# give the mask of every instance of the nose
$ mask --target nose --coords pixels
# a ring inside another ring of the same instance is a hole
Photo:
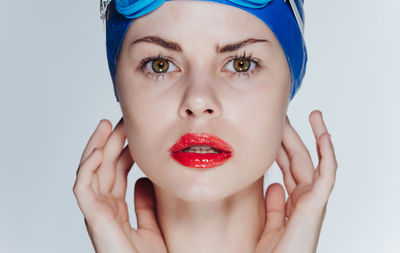
[[[185,85],[185,91],[183,95],[182,101],[179,107],[178,112],[179,116],[183,119],[192,118],[205,118],[209,119],[219,117],[221,113],[221,108],[217,93],[215,87],[215,82],[210,79],[205,78],[200,75],[196,75],[189,79]]]

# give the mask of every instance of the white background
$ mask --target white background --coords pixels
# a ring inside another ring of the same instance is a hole
[[[83,218],[72,191],[76,170],[83,148],[100,119],[107,118],[115,125],[121,116],[120,108],[115,99],[108,71],[105,52],[105,34],[99,16],[98,1],[59,0],[21,1],[1,1],[0,15],[0,252],[94,252],[83,222]],[[400,252],[400,210],[398,182],[400,178],[399,154],[400,132],[400,69],[400,2],[393,0],[336,1],[306,0],[306,37],[309,59],[306,77],[301,88],[289,108],[289,118],[309,149],[316,165],[317,161],[315,142],[308,119],[309,113],[315,109],[321,110],[333,140],[339,165],[336,184],[330,200],[317,252],[326,253],[349,252]],[[137,178],[144,176],[135,165],[129,177],[128,198],[133,223],[133,185]],[[275,163],[269,181],[281,180]]]

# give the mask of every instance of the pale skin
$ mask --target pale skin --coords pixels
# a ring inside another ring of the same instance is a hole
[[[238,252],[261,253],[316,252],[317,245],[329,198],[335,182],[337,163],[332,143],[320,110],[311,111],[309,119],[316,141],[319,163],[314,166],[309,152],[286,115],[290,95],[290,72],[283,52],[275,36],[262,21],[248,13],[234,7],[209,2],[173,1],[166,2],[155,11],[134,21],[128,30],[121,49],[116,76],[117,88],[123,117],[113,129],[110,121],[102,119],[90,138],[81,158],[73,191],[83,214],[88,232],[96,252],[174,253],[187,252]],[[172,159],[167,150],[186,132],[207,132],[217,136],[234,147],[234,155],[223,165],[206,170],[185,167]],[[140,179],[135,184],[134,199],[138,228],[131,227],[126,201],[127,175],[135,162],[148,177]],[[168,56],[169,69],[164,76],[155,81],[150,63],[144,69],[139,67],[142,58],[159,55]],[[275,160],[283,172],[284,184],[289,197],[285,200],[284,188],[279,184],[270,185],[264,197],[263,190],[264,175]],[[261,68],[251,64],[248,78],[231,74],[237,71],[232,63],[236,55],[242,56],[244,51],[259,61]],[[182,51],[175,51],[149,42],[131,43],[137,39],[154,35],[178,43]],[[269,41],[250,44],[233,52],[216,53],[215,47],[244,40],[249,38],[263,39]],[[124,147],[125,139],[129,144]]]

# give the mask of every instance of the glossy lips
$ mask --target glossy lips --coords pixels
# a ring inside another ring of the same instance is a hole
[[[172,157],[177,161],[183,165],[188,167],[197,168],[209,168],[216,167],[221,165],[229,159],[232,155],[232,149],[227,143],[215,136],[204,133],[198,134],[193,133],[189,133],[182,136],[179,141],[172,146],[169,150]],[[190,146],[194,146],[201,145],[210,146],[215,149],[219,151],[219,153],[204,153],[184,152],[182,151]]]

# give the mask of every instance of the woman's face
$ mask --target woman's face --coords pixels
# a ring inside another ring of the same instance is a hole
[[[269,28],[259,19],[251,14],[232,6],[212,2],[196,1],[167,1],[156,10],[132,22],[126,34],[119,56],[116,75],[117,94],[120,100],[128,142],[133,159],[151,181],[165,191],[187,201],[208,201],[217,200],[236,193],[253,183],[263,175],[276,159],[281,142],[286,113],[290,95],[291,78],[287,61],[278,41]],[[206,133],[219,137],[233,148],[232,157],[220,166],[206,169],[188,167],[181,164],[171,157],[169,150],[185,133]],[[148,36],[156,36],[174,44],[157,43],[149,39],[138,40]],[[244,44],[240,47],[224,46],[249,39],[250,43]],[[253,57],[247,60],[233,59],[243,57]],[[146,63],[146,57],[157,57]]]

